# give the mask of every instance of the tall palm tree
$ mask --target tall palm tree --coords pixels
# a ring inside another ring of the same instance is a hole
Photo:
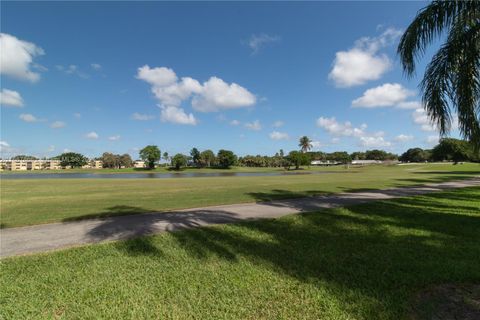
[[[431,120],[438,128],[441,135],[447,134],[451,127],[453,114],[457,114],[460,131],[463,137],[471,141],[478,149],[480,146],[480,1],[463,0],[453,0],[449,1],[434,1],[420,11],[406,30],[401,39],[397,50],[405,73],[409,78],[415,74],[416,63],[424,54],[428,45],[445,33],[447,38],[427,66],[423,79],[420,84],[423,104]]]
[[[309,151],[312,147],[311,140],[306,136],[304,136],[299,139],[299,146],[301,149],[301,151],[305,153],[305,152]]]

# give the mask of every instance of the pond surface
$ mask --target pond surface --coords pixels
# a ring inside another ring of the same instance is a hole
[[[223,172],[201,173],[189,172],[153,173],[16,173],[0,174],[0,179],[10,180],[27,179],[151,179],[174,178],[186,178],[209,177],[247,177],[270,176],[304,175],[335,173],[339,173],[334,171],[320,171],[316,172]]]

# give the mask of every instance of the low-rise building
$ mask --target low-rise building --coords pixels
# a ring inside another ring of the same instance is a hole
[[[145,161],[141,160],[138,160],[134,161],[134,168],[145,168]]]
[[[61,169],[60,160],[0,160],[0,166],[2,170],[11,171],[17,171],[38,170],[46,170]]]

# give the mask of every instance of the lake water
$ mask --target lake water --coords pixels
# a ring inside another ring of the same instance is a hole
[[[321,171],[317,172],[223,172],[201,173],[189,172],[153,173],[17,173],[0,174],[0,179],[10,180],[25,179],[151,179],[174,178],[220,177],[247,177],[270,176],[304,175],[335,173],[338,173],[334,171]]]

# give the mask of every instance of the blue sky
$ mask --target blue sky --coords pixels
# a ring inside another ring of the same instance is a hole
[[[137,159],[139,149],[148,144],[157,144],[162,151],[187,153],[193,146],[202,149],[230,149],[239,154],[273,154],[281,148],[287,151],[297,149],[298,137],[307,134],[314,142],[314,150],[330,151],[339,150],[353,151],[379,148],[399,153],[413,146],[430,147],[439,139],[436,131],[428,122],[421,108],[417,90],[418,78],[404,79],[395,51],[401,33],[425,2],[369,2],[241,3],[75,2],[49,3],[1,2],[2,57],[1,72],[1,148],[3,158],[18,153],[53,156],[69,149],[94,157],[104,152],[129,153]],[[426,64],[425,59],[419,65],[419,75]]]

